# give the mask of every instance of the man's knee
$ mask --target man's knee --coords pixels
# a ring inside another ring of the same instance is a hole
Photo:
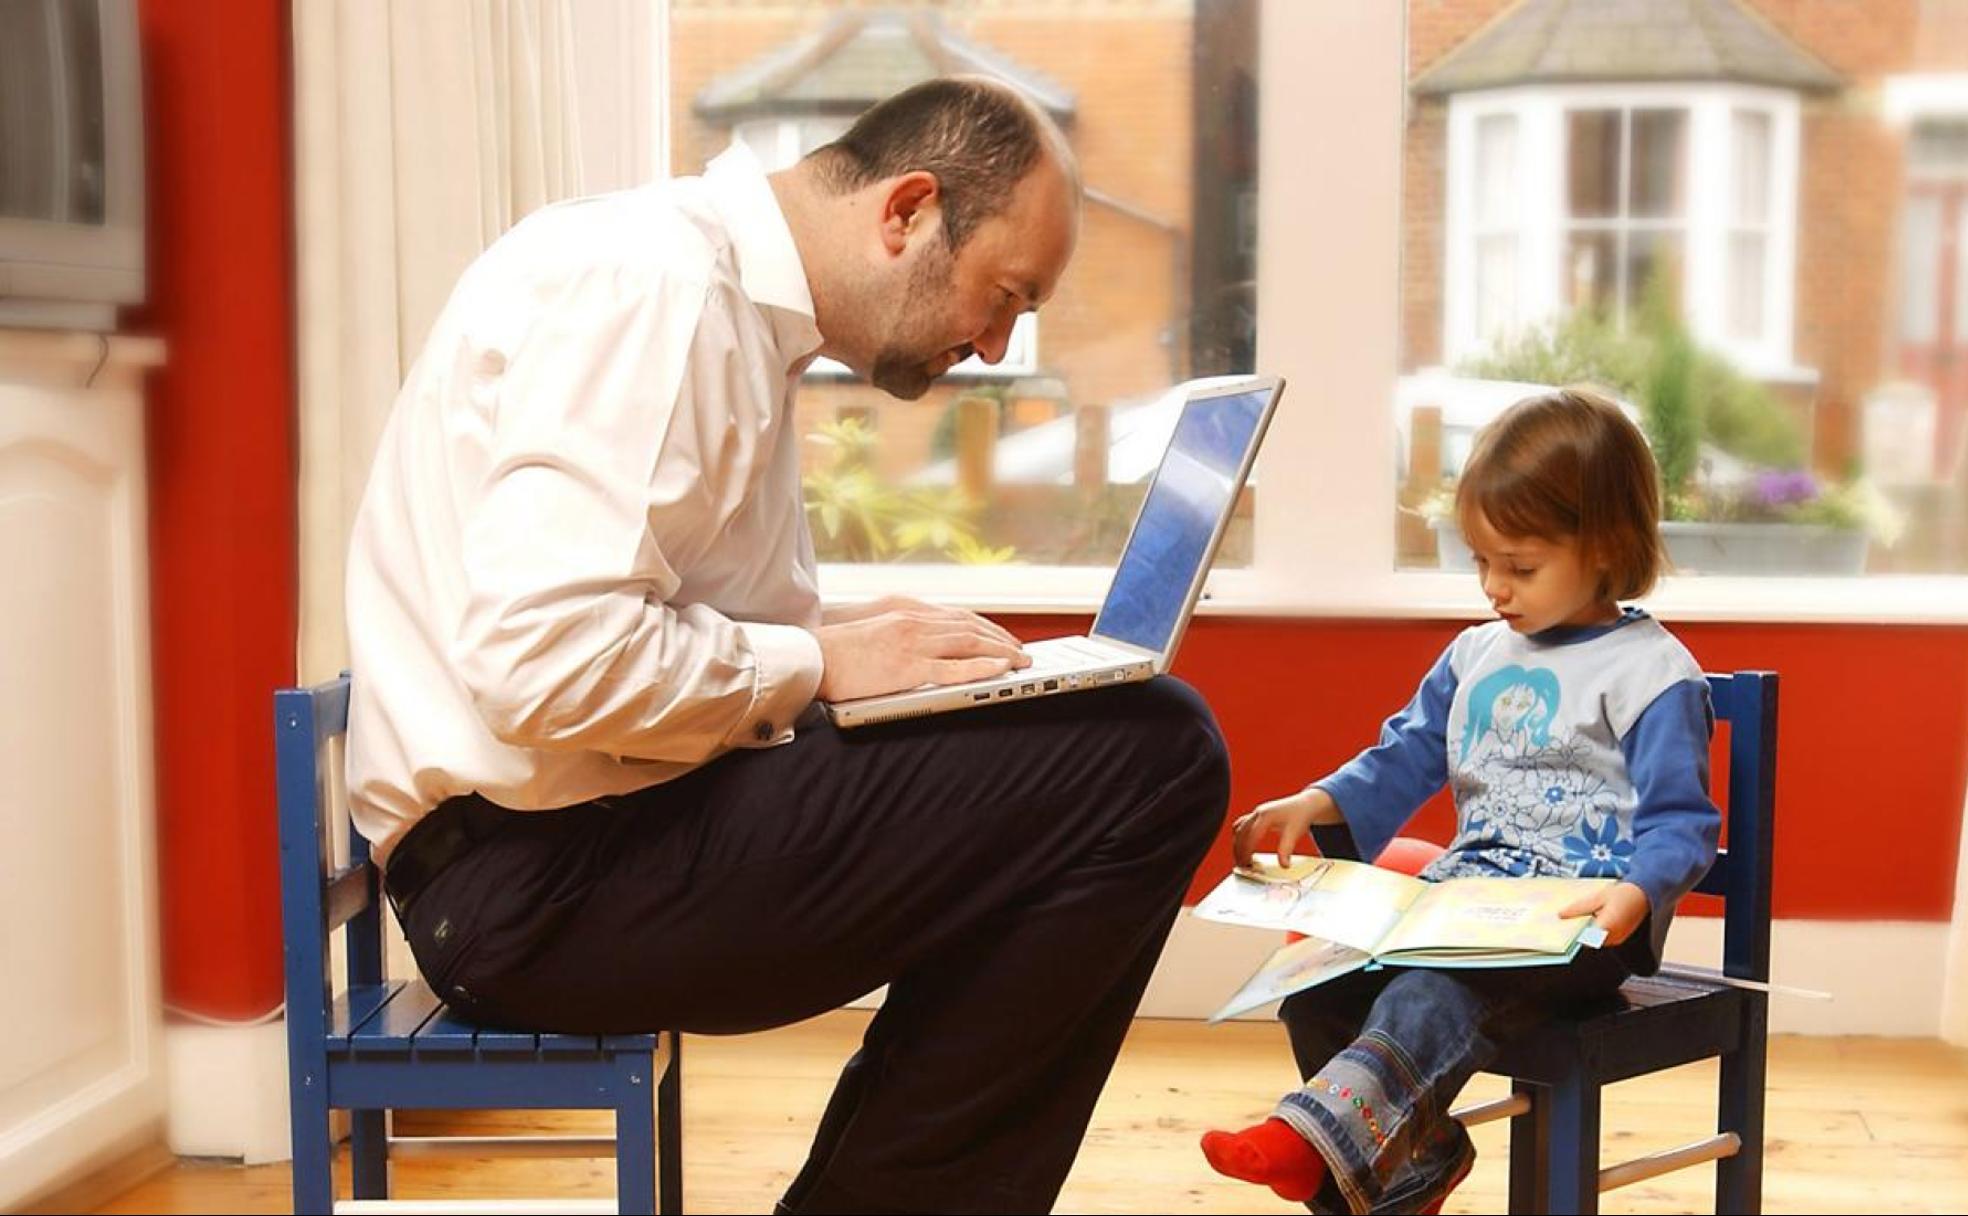
[[[1227,748],[1213,714],[1202,696],[1187,683],[1168,675],[1126,688],[1130,702],[1126,716],[1138,742],[1140,760],[1162,791],[1159,801],[1176,820],[1167,826],[1193,836],[1204,849],[1220,831],[1229,797],[1229,762]]]

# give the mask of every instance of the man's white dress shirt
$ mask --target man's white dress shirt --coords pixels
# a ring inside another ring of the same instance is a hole
[[[462,276],[394,404],[355,524],[348,567],[347,616],[354,676],[347,770],[356,824],[382,857],[420,816],[450,796],[475,791],[512,810],[556,808],[669,780],[731,749],[783,744],[821,674],[814,552],[802,508],[792,402],[799,374],[821,343],[805,273],[785,219],[757,162],[740,146],[720,155],[702,176],[549,207],[526,218],[476,260]]]

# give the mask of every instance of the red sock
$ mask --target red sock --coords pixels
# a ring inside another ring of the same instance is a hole
[[[1269,1185],[1281,1198],[1302,1203],[1317,1191],[1326,1173],[1325,1162],[1313,1145],[1276,1117],[1238,1132],[1209,1131],[1201,1138],[1202,1149],[1211,1166],[1221,1174],[1246,1181]]]

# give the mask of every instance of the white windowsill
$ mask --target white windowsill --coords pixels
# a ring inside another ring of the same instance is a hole
[[[1968,576],[1879,576],[1844,578],[1672,577],[1640,604],[1668,621],[1968,626]],[[1318,619],[1483,620],[1491,615],[1471,575],[1423,571],[1389,572],[1381,580],[1323,585],[1311,578],[1292,588],[1270,585],[1256,570],[1240,569],[1213,574],[1198,608],[1198,615]],[[1098,607],[1111,573],[1107,567],[971,567],[940,565],[829,565],[822,568],[820,581],[828,604],[859,602],[894,594],[999,614],[1092,614]]]

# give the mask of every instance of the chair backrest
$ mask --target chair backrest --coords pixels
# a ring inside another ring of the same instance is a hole
[[[1695,890],[1724,899],[1723,969],[1726,975],[1765,982],[1769,979],[1777,728],[1778,676],[1774,672],[1746,671],[1707,676],[1717,720],[1728,724],[1728,784],[1725,808],[1726,846]]]
[[[382,927],[377,868],[369,861],[367,841],[349,830],[349,865],[335,866],[332,829],[346,818],[346,806],[335,793],[340,787],[330,762],[334,740],[346,733],[351,679],[345,676],[311,688],[278,690],[274,706],[285,982],[290,1038],[320,1044],[327,1033],[333,992],[329,945],[332,933],[347,929],[347,981],[350,987],[380,984],[383,978]]]

